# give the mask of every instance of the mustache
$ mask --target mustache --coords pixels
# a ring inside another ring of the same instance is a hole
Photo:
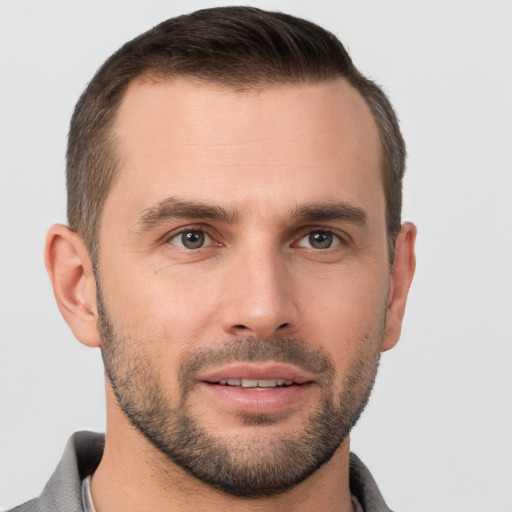
[[[335,366],[330,356],[320,349],[311,349],[302,339],[275,337],[264,340],[248,337],[231,340],[222,344],[198,348],[187,354],[182,363],[179,375],[179,379],[184,395],[192,385],[198,372],[208,367],[228,364],[238,362],[275,362],[294,365],[300,369],[317,375],[320,381],[325,384],[330,384],[335,378]]]

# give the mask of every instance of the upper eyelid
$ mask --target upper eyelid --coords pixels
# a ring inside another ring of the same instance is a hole
[[[212,239],[216,238],[214,234],[212,234],[213,229],[203,225],[196,225],[192,224],[190,225],[182,226],[171,230],[166,232],[160,239],[162,242],[168,241],[173,238],[179,235],[187,232],[198,231],[202,232],[209,236]]]
[[[181,230],[171,232],[166,235],[167,238],[170,239],[174,238],[185,233],[195,232],[199,232],[203,233],[211,238],[214,238],[210,234],[206,229],[198,228],[187,228],[185,229],[179,229]]]

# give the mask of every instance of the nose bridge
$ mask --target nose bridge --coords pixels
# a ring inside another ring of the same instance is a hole
[[[224,330],[232,334],[257,337],[263,339],[276,335],[290,334],[298,329],[298,321],[299,317],[293,294],[293,285],[286,260],[283,254],[271,244],[267,243],[258,246],[250,245],[245,249],[238,252],[231,268],[233,273],[227,276],[229,289],[228,298],[223,315],[223,324]]]

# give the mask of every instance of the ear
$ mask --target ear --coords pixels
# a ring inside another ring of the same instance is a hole
[[[52,285],[54,293],[60,312],[78,340],[87,346],[99,347],[100,339],[97,328],[96,286],[90,257],[84,242],[78,234],[66,226],[58,224],[51,227],[47,234],[45,249],[45,263]]]
[[[382,352],[388,350],[395,346],[400,336],[402,324],[408,293],[414,274],[416,262],[414,248],[417,230],[413,223],[404,223],[398,235],[395,246],[395,252],[388,298],[385,329],[383,341],[381,347]]]

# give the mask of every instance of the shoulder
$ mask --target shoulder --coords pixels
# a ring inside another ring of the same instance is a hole
[[[40,496],[12,509],[6,512],[54,512],[58,511],[73,512],[82,512],[81,481],[95,470],[102,457],[104,444],[104,435],[90,432],[77,432],[70,437],[59,464],[45,486]]]
[[[11,509],[5,512],[40,512],[41,510],[38,503],[39,502],[39,498],[35,498],[35,499],[29,501],[23,504]]]

